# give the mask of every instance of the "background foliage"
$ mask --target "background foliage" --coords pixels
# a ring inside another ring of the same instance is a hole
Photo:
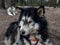
[[[24,6],[38,6],[43,5],[47,6],[60,7],[60,0],[0,0],[0,7],[3,7],[8,8],[10,6],[17,6],[15,5]]]

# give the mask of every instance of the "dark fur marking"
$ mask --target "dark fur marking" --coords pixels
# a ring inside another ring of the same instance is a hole
[[[19,21],[14,21],[16,22],[12,22],[7,29],[6,34],[5,32],[5,37],[7,37],[7,41],[11,35],[11,43],[12,45],[15,41],[15,37],[17,34],[18,22]]]

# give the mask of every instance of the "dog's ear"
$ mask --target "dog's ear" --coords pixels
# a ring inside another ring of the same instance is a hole
[[[16,7],[16,9],[18,9],[22,11],[23,9],[24,8]]]
[[[44,15],[45,13],[45,9],[44,5],[41,5],[37,10],[37,14],[40,16]]]
[[[17,14],[19,14],[24,11],[24,8],[19,7],[15,7],[16,9]]]

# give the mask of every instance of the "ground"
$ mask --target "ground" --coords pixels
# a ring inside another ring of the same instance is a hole
[[[56,9],[52,8],[48,8],[50,9],[46,9],[46,13],[45,16],[48,22],[49,34],[50,34],[51,42],[53,42],[53,45],[60,45],[59,41],[60,43],[60,29],[59,31],[60,27],[60,8],[54,8]],[[6,30],[11,22],[16,21],[18,19],[19,15],[11,16],[8,15],[6,11],[7,10],[1,9],[0,10],[0,45],[3,45],[4,35]]]

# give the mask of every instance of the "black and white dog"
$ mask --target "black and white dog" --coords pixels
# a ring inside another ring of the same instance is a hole
[[[47,26],[48,26],[46,19],[45,18],[44,14],[45,14],[45,9],[44,6],[40,6],[39,8],[33,8],[33,7],[30,7],[30,8],[25,8],[23,9],[18,7],[17,8],[19,8],[21,10],[21,13],[18,20],[18,23],[16,23],[14,22],[15,24],[14,24],[10,26],[11,29],[8,29],[5,36],[5,43],[6,45],[21,45],[20,42],[25,40],[23,40],[24,38],[28,41],[29,41],[30,44],[30,40],[29,40],[30,34],[32,34],[32,33],[37,33],[37,34],[40,34],[41,36],[40,38],[41,38],[41,40],[40,43],[43,45],[44,42],[46,42],[47,39],[48,39],[48,29]],[[20,32],[21,32],[21,35],[20,35]],[[13,41],[11,41],[13,39]],[[20,41],[21,38],[21,41]],[[18,29],[18,28],[20,28]],[[18,24],[18,25],[17,25]],[[14,25],[14,26],[13,26]],[[12,28],[11,27],[12,27]],[[45,45],[45,44],[44,44]]]
[[[38,31],[38,35],[39,33],[41,35],[41,39],[42,39],[41,43],[45,42],[48,37],[48,27],[47,29],[48,24],[45,18],[44,13],[45,15],[45,10],[44,6],[40,6],[39,8],[35,8],[31,7],[29,8],[21,9],[21,13],[19,19],[19,26],[21,27],[20,30],[21,32],[22,30],[23,36],[24,36],[28,35],[35,31],[36,34]]]

